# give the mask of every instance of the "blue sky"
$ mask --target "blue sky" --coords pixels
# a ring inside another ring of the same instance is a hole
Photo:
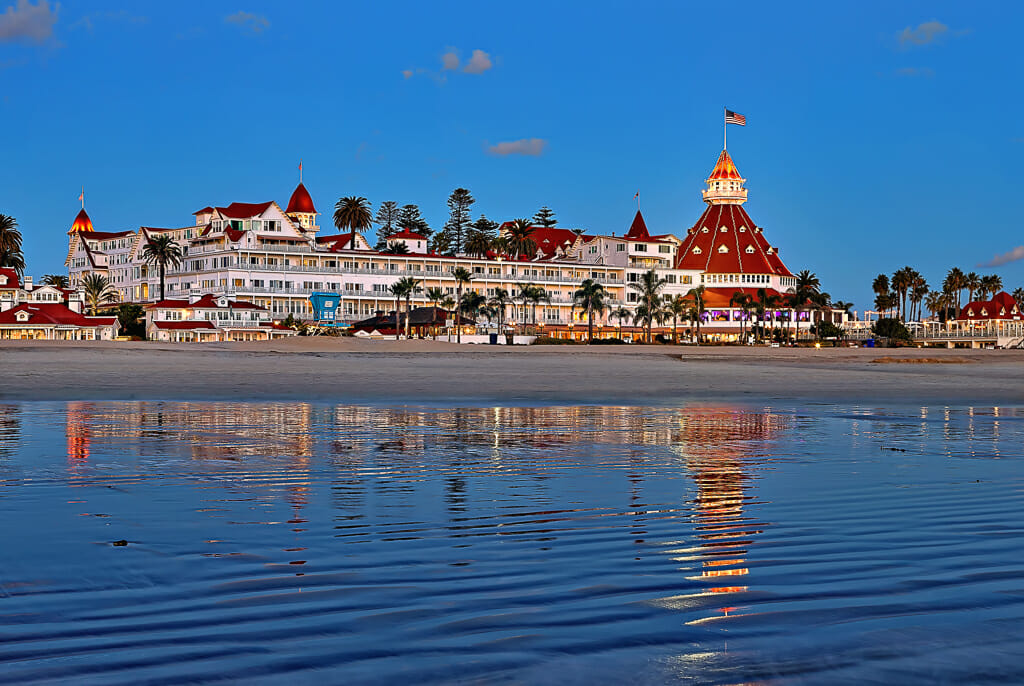
[[[274,199],[283,204],[297,181],[298,159],[326,227],[334,200],[349,194],[420,205],[433,227],[443,224],[449,191],[467,186],[478,200],[474,210],[499,221],[532,214],[543,203],[555,209],[561,224],[600,232],[627,230],[637,189],[651,232],[684,234],[704,209],[698,193],[721,148],[723,105],[747,115],[748,127],[730,127],[730,151],[749,184],[748,210],[792,270],[812,269],[833,297],[868,305],[873,274],[912,264],[935,285],[950,266],[1000,274],[1009,288],[1024,284],[1024,260],[982,270],[976,266],[1022,245],[1020,171],[1024,142],[1019,81],[1024,59],[1017,46],[1024,7],[1015,3],[715,3],[557,2],[479,3],[175,3],[0,0],[0,104],[4,164],[0,166],[0,212],[16,216],[23,231],[30,274],[62,271],[68,230],[84,183],[87,208],[98,230],[188,225],[191,212],[205,205]]]

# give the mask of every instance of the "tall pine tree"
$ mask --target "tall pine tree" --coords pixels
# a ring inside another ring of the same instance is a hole
[[[398,216],[397,225],[399,230],[406,229],[422,235],[429,238],[433,232],[426,221],[421,215],[418,206],[414,204],[406,204],[398,212]]]
[[[543,206],[534,216],[531,221],[534,225],[545,227],[553,227],[557,225],[557,221],[555,217],[555,212],[546,206]]]
[[[381,205],[376,216],[376,222],[380,227],[377,233],[379,239],[385,239],[394,233],[399,232],[402,228],[399,223],[399,210],[396,202],[392,201],[385,201]]]
[[[466,188],[457,188],[451,194],[447,202],[450,214],[443,230],[449,234],[449,241],[455,249],[460,250],[464,247],[469,227],[471,222],[470,209],[475,200]]]

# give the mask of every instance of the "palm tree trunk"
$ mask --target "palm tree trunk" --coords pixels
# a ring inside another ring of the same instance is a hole
[[[456,315],[457,343],[461,344],[461,302],[462,288],[460,284],[457,290]]]
[[[159,265],[160,271],[160,299],[162,302],[165,298],[165,265],[162,261]]]
[[[591,305],[588,305],[588,345],[592,343],[593,337],[593,310]]]

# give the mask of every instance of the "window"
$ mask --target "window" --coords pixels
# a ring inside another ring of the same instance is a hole
[[[692,251],[692,253],[696,255],[699,255],[703,252],[700,248],[695,246]]]
[[[616,246],[616,250],[617,252],[621,252],[625,251],[626,246],[624,245],[626,244],[617,244]]]
[[[707,227],[704,227],[701,229],[702,233],[708,233],[709,231]]]
[[[748,245],[744,251],[748,254],[753,254],[755,251],[752,245]]]
[[[729,252],[728,247],[724,244],[719,246],[718,251],[721,254],[725,254]]]
[[[645,244],[638,244],[636,245],[635,246],[635,252],[646,252],[647,250],[647,245]]]

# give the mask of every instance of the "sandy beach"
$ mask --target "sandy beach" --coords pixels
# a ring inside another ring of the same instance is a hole
[[[0,345],[0,366],[4,370],[0,400],[206,399],[215,400],[293,400],[344,402],[389,402],[439,404],[662,404],[721,401],[886,404],[1014,405],[1024,401],[1024,351],[919,349],[880,350],[839,348],[805,349],[669,346],[555,346],[511,347],[459,345],[442,341],[371,341],[343,338],[297,338],[273,342],[208,344],[5,342]],[[904,359],[923,363],[901,364]]]

